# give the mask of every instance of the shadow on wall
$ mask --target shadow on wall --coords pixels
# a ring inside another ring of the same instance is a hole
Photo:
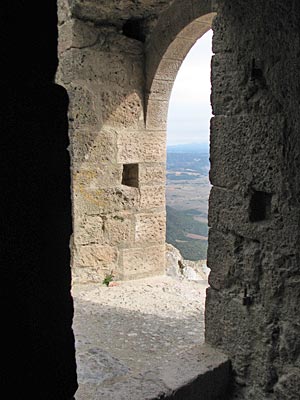
[[[144,41],[131,38],[133,34],[128,35],[126,22],[122,32],[115,28],[68,17],[65,13],[59,11],[59,66],[57,79],[68,91],[70,98],[69,118],[73,161],[78,166],[87,162],[120,162],[124,148],[124,142],[132,136],[132,143],[149,141],[149,133],[154,136],[160,132],[162,141],[165,134],[169,96],[178,70],[183,60],[192,46],[211,26],[211,22],[215,13],[211,13],[211,6],[207,4],[203,5],[185,3],[177,1],[162,14]],[[135,145],[130,155],[138,161],[142,157],[140,149]],[[142,29],[144,20],[138,25],[134,29]],[[141,135],[147,129],[148,135]]]

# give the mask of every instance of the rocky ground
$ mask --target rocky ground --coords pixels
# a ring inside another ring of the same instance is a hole
[[[203,343],[204,339],[204,306],[206,289],[208,285],[206,280],[191,281],[178,277],[158,276],[150,278],[124,282],[116,282],[114,286],[107,287],[100,284],[94,284],[74,285],[72,290],[75,305],[74,328],[76,343],[76,353],[78,369],[78,378],[80,386],[76,396],[76,400],[91,400],[101,398],[108,398],[115,386],[117,394],[117,386],[128,377],[146,373],[159,369],[169,368],[176,355],[184,352],[196,345]],[[129,392],[124,394],[122,389],[122,396],[114,395],[115,400],[131,398]]]

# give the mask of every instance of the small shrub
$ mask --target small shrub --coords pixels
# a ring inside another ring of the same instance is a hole
[[[106,274],[104,280],[103,278],[102,284],[106,285],[108,287],[111,281],[112,282],[114,277],[113,272],[112,270],[110,274]]]

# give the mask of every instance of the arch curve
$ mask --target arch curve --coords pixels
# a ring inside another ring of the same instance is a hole
[[[214,10],[215,5],[215,1],[197,1],[193,0],[186,2],[176,0],[169,9],[161,15],[154,30],[151,35],[147,43],[146,50],[146,79],[145,102],[145,113],[146,127],[153,130],[166,128],[166,124],[168,108],[168,103],[173,85],[178,71],[183,61],[193,45],[200,38],[211,28],[213,18],[217,14]]]

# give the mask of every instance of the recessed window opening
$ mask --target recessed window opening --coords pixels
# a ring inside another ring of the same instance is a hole
[[[139,169],[138,164],[124,164],[123,166],[122,181],[122,185],[125,185],[130,187],[134,187],[138,188],[139,186],[139,179],[138,175],[139,173]]]
[[[272,195],[269,193],[264,192],[260,191],[254,191],[251,196],[250,203],[249,216],[250,222],[258,222],[262,221],[267,220],[270,218],[271,210],[271,203]]]
[[[171,261],[167,268],[167,273],[174,273],[174,269],[183,282],[190,284],[190,292],[197,290],[199,302],[197,320],[194,327],[197,332],[196,338],[200,341],[204,339],[204,313],[205,295],[208,284],[208,269],[206,263],[208,232],[208,198],[211,185],[208,178],[209,166],[209,123],[211,116],[210,94],[211,90],[210,77],[210,72],[212,32],[209,31],[197,41],[188,54],[183,62],[175,80],[169,104],[167,132],[166,208],[167,212],[166,241],[169,245],[169,252],[177,254],[178,264],[175,268]],[[197,298],[193,298],[191,304],[196,307]],[[175,250],[179,250],[180,254]]]

